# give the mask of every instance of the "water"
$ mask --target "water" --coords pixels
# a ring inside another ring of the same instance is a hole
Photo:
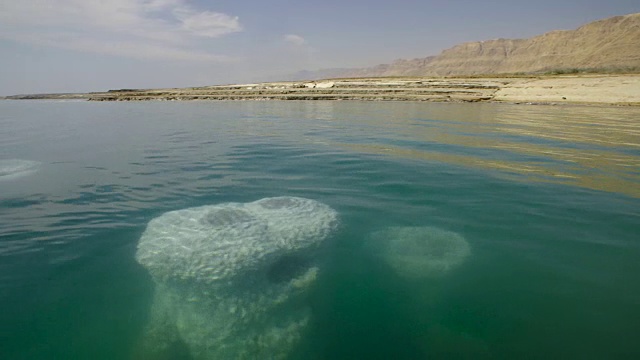
[[[0,180],[0,359],[134,359],[149,315],[154,286],[148,272],[135,261],[136,245],[149,220],[168,211],[209,204],[252,201],[271,196],[298,196],[316,200],[332,206],[340,214],[341,226],[331,241],[323,267],[309,297],[313,319],[292,358],[316,359],[527,358],[635,358],[640,356],[640,280],[640,124],[640,108],[462,104],[325,102],[191,102],[111,103],[0,101],[0,160],[28,159],[27,171]],[[427,226],[457,233],[467,240],[471,252],[461,265],[442,276],[407,280],[370,252],[371,233],[400,226]]]

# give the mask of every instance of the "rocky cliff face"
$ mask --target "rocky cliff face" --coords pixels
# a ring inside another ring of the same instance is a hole
[[[501,39],[460,44],[444,51],[437,56],[408,60],[401,59],[389,64],[380,65],[370,68],[346,70],[342,68],[339,74],[326,73],[322,75],[333,75],[337,77],[408,76],[437,76],[547,72],[557,70],[586,69],[599,69],[605,71],[631,68],[640,69],[640,13],[609,18],[593,22],[574,30],[562,31],[554,31],[528,39]]]
[[[442,75],[465,74],[482,74],[548,71],[558,69],[581,68],[623,68],[640,66],[640,13],[615,17],[590,23],[575,30],[565,31],[554,31],[528,39],[516,40],[501,39],[481,42],[465,43],[444,51],[425,66],[418,70],[424,74]]]

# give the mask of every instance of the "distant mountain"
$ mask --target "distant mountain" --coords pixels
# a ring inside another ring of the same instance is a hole
[[[527,39],[500,39],[459,44],[436,56],[407,60],[403,59],[397,60],[390,64],[382,64],[370,68],[352,69],[329,69],[317,71],[306,71],[288,76],[289,80],[312,79],[343,77],[418,76],[443,76],[466,75],[522,73],[564,72],[587,71],[613,72],[624,70],[640,70],[640,13],[613,17],[589,23],[574,30],[553,31]]]

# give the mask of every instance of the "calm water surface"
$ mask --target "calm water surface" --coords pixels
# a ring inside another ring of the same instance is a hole
[[[150,310],[154,285],[147,271],[134,261],[137,243],[149,220],[171,210],[233,201],[242,202],[283,195],[306,197],[330,205],[340,214],[341,224],[310,297],[313,319],[292,359],[540,358],[640,358],[640,108],[461,104],[325,102],[186,102],[117,103],[0,101],[0,161],[14,159],[33,161],[23,171],[0,169],[0,359],[133,359]],[[457,233],[468,241],[472,254],[459,266],[440,277],[419,280],[402,278],[370,254],[367,242],[371,233],[394,226],[430,226]]]

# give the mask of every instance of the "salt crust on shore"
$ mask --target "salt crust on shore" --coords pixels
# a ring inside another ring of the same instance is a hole
[[[640,74],[573,74],[567,75],[479,76],[471,77],[390,77],[378,78],[372,77],[341,79],[319,80],[310,83],[304,82],[273,82],[254,84],[230,85],[218,85],[187,88],[139,89],[126,89],[80,94],[46,94],[10,96],[6,99],[87,99],[93,101],[146,101],[155,100],[166,101],[211,100],[308,100],[409,101],[450,102],[499,102],[533,104],[625,105],[640,106]]]

